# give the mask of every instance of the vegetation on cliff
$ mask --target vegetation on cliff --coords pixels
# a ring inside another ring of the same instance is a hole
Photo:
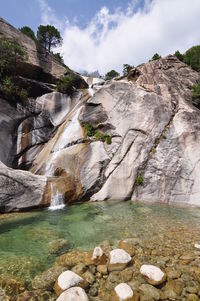
[[[11,41],[4,37],[0,39],[0,93],[3,97],[9,101],[14,102],[26,99],[28,96],[27,92],[25,89],[21,89],[20,87],[16,85],[15,81],[17,74],[17,63],[20,61],[24,61],[26,58],[26,54],[24,50],[17,41]]]

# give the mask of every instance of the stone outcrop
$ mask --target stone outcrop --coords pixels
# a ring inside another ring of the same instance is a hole
[[[199,141],[200,114],[198,109],[191,105],[191,87],[199,80],[199,74],[171,55],[161,60],[150,62],[139,67],[136,77],[129,81],[125,79],[118,81],[113,80],[107,83],[86,102],[81,102],[71,116],[71,121],[64,122],[54,137],[41,152],[33,163],[32,171],[43,175],[48,171],[50,176],[56,176],[58,169],[60,174],[65,174],[72,183],[76,183],[73,188],[74,200],[105,200],[109,199],[124,200],[128,199],[158,202],[181,202],[199,205],[199,187],[198,166],[200,158]],[[87,137],[84,124],[90,124],[96,130],[112,136],[112,141],[110,145],[94,137]],[[66,202],[71,201],[66,198]]]
[[[0,37],[5,36],[10,39],[17,40],[23,47],[25,49],[28,56],[28,62],[22,63],[18,66],[18,71],[21,75],[25,77],[43,81],[44,82],[53,82],[62,75],[63,75],[65,71],[65,67],[59,63],[56,59],[43,48],[38,46],[35,41],[25,35],[11,25],[6,21],[0,17]]]
[[[89,200],[135,200],[170,203],[175,202],[199,205],[200,190],[199,173],[200,151],[199,147],[200,113],[191,103],[191,87],[200,79],[199,74],[173,56],[168,57],[142,65],[137,70],[132,76],[118,81],[112,80],[92,91],[92,83],[88,90],[76,92],[72,98],[54,92],[28,102],[26,108],[22,110],[16,120],[7,116],[3,118],[13,121],[9,125],[11,133],[7,142],[10,150],[16,148],[16,155],[18,167],[29,169],[32,173],[48,176],[48,198],[52,190],[62,196],[65,203]],[[104,142],[103,136],[109,137],[111,144]],[[87,125],[92,129],[92,133],[87,132]],[[16,146],[12,140],[15,131]],[[4,154],[7,146],[0,151]],[[9,158],[4,163],[8,164]]]
[[[50,201],[46,198],[44,198],[44,194],[46,185],[46,176],[40,176],[34,175],[29,172],[25,172],[20,170],[14,170],[5,166],[4,164],[0,162],[0,212],[7,212],[19,210],[31,209],[35,207],[42,206],[48,206]]]

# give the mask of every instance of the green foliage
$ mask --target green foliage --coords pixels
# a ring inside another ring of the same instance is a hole
[[[21,89],[14,83],[12,78],[10,77],[6,77],[2,82],[0,86],[0,92],[4,98],[8,100],[9,101],[14,102],[14,103],[18,101],[24,101],[28,98],[28,94],[26,90],[25,89]]]
[[[181,61],[183,61],[183,57],[184,57],[179,51],[178,49],[174,54],[174,56],[175,56]]]
[[[198,83],[197,84],[193,86],[192,91],[192,101],[195,106],[199,108],[200,108],[200,82]]]
[[[0,80],[6,78],[4,77],[12,75],[16,75],[16,66],[18,61],[24,61],[26,57],[24,49],[23,49],[17,41],[11,41],[4,37],[0,39]]]
[[[74,80],[72,75],[70,74],[65,75],[61,76],[59,80],[58,80],[56,84],[56,88],[58,92],[70,95],[73,93],[74,89]]]
[[[111,136],[100,131],[95,129],[92,125],[93,124],[87,123],[83,125],[85,126],[84,127],[86,131],[87,136],[89,137],[93,137],[97,140],[104,142],[108,143],[106,144],[111,144],[112,142],[112,138]]]
[[[120,75],[117,71],[113,70],[109,71],[107,74],[106,72],[105,78],[106,80],[110,80],[114,78],[119,76]]]
[[[152,58],[153,61],[156,60],[160,59],[162,57],[157,53],[155,53]]]
[[[59,63],[64,64],[64,61],[63,56],[59,53],[52,53],[55,58]]]
[[[186,53],[184,55],[183,61],[187,64],[193,69],[199,72],[200,72],[200,45],[196,46],[195,46],[186,51]]]
[[[18,29],[21,31],[21,32],[30,38],[35,41],[36,39],[35,33],[34,32],[30,27],[26,26],[23,27]]]
[[[62,44],[62,39],[59,31],[54,26],[50,25],[40,25],[38,28],[37,34],[37,38],[40,45],[41,45],[49,52],[51,52],[51,49]]]
[[[123,64],[123,74],[124,76],[128,76],[129,73],[132,68],[133,68],[135,67],[128,64]]]
[[[143,184],[143,179],[142,175],[138,175],[135,183],[136,186],[139,186]]]

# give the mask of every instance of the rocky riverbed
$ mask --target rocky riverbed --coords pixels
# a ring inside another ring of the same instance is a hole
[[[40,226],[40,239],[44,239],[49,255],[55,255],[49,266],[41,268],[42,262],[39,258],[39,251],[43,252],[43,249],[38,250],[38,261],[35,259],[35,268],[29,261],[29,267],[27,258],[13,260],[12,265],[1,259],[0,264],[0,300],[20,301],[31,300],[85,301],[138,300],[144,301],[161,300],[200,300],[200,275],[199,222],[198,209],[170,208],[157,205],[133,205],[130,217],[126,211],[120,213],[121,203],[113,205],[107,205],[103,203],[101,206],[105,206],[103,213],[104,226],[99,227],[103,235],[99,236],[97,228],[93,232],[106,241],[102,240],[92,248],[86,248],[86,240],[84,246],[79,243],[70,248],[71,241],[63,237],[52,242],[50,233],[46,226],[46,236],[50,243],[46,244],[45,233],[38,217],[38,222]],[[95,225],[103,212],[94,211],[98,205],[83,204],[67,210],[74,212],[70,218],[80,222],[80,235],[86,232],[83,220],[89,220],[86,212],[93,217]],[[23,269],[29,269],[34,271],[32,279],[24,277]],[[96,242],[92,235],[93,223],[84,240],[92,238]],[[115,216],[116,220],[112,216],[112,221],[108,221],[110,211]],[[131,204],[122,203],[124,208],[130,209]],[[26,218],[30,218],[31,213],[24,213]],[[108,226],[112,223],[116,233]],[[58,215],[62,220],[62,210]],[[18,219],[16,213],[12,219]],[[3,261],[8,266],[3,268]],[[30,240],[31,246],[34,254],[34,248]],[[80,213],[75,215],[76,209]],[[110,237],[106,225],[110,230]],[[143,232],[139,231],[143,226]],[[41,247],[39,239],[37,243]],[[72,299],[75,293],[76,299]],[[114,223],[118,219],[118,224]],[[19,272],[21,268],[21,277]],[[136,214],[133,214],[134,209]]]

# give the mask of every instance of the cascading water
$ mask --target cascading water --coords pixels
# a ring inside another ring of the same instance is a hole
[[[51,203],[49,208],[48,209],[53,211],[54,210],[63,209],[65,207],[63,194],[59,193],[58,191],[54,192],[53,185],[53,183],[51,183]]]

